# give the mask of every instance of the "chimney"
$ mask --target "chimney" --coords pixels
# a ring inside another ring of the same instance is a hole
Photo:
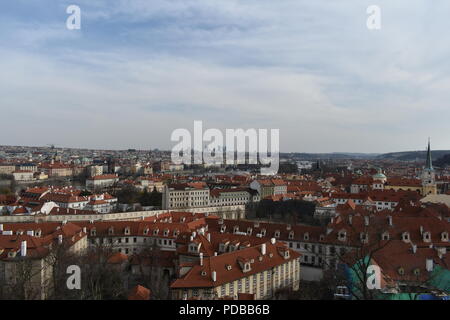
[[[388,218],[388,222],[389,226],[392,226],[393,224],[392,216],[389,215],[387,218]]]
[[[426,269],[428,272],[432,272],[434,267],[433,263],[433,259],[426,259]]]
[[[25,240],[21,242],[21,256],[24,257],[27,255],[27,240],[26,242]]]
[[[216,282],[217,278],[216,271],[212,271],[212,281],[215,282]]]
[[[85,227],[83,227],[83,233],[87,233],[87,228]]]
[[[263,243],[261,246],[261,254],[264,255],[266,254],[266,243]]]
[[[217,252],[214,252],[214,256],[217,256]]]
[[[3,224],[0,224],[0,231],[3,231]]]
[[[365,226],[369,226],[369,216],[364,216],[364,224]]]
[[[27,231],[27,235],[32,236],[34,236],[34,232],[32,229],[31,231]]]
[[[413,244],[412,246],[412,250],[414,254],[417,252],[417,245]]]
[[[201,253],[199,254],[200,260],[200,266],[203,266],[203,253]]]
[[[211,242],[211,234],[209,233],[208,232],[207,237],[208,242]]]
[[[62,244],[63,240],[63,236],[61,235],[62,234],[58,235],[58,244]]]
[[[420,234],[423,235],[423,231],[424,229],[422,225],[420,227]]]
[[[349,215],[348,218],[349,224],[352,225],[352,220],[353,216],[351,215]]]
[[[276,239],[275,238],[271,238],[271,244],[275,244],[276,243]]]

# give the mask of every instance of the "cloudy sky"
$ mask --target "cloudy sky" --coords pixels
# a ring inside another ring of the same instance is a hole
[[[102,148],[170,149],[175,143],[170,141],[171,132],[178,127],[193,130],[193,120],[202,120],[204,128],[251,128],[280,129],[280,151],[319,152],[383,152],[424,149],[429,135],[434,149],[450,149],[450,59],[449,24],[450,1],[446,0],[196,0],[39,0],[5,0],[0,3],[0,95],[1,126],[0,144]],[[81,7],[81,30],[66,29],[67,8],[71,3]],[[366,27],[367,7],[373,3],[381,8],[381,29],[374,31]]]

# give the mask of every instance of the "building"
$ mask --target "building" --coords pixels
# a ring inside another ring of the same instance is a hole
[[[71,165],[67,164],[64,163],[60,161],[56,162],[52,159],[50,163],[44,163],[39,166],[39,170],[44,172],[45,173],[50,177],[65,177],[72,176],[73,174],[73,169]]]
[[[262,199],[273,195],[286,194],[287,192],[287,185],[283,180],[279,179],[259,179],[252,181],[250,184],[250,188],[258,191],[261,200]]]
[[[434,169],[432,165],[432,159],[430,145],[430,141],[428,142],[427,153],[426,164],[422,172],[421,178],[422,184],[422,195],[435,194],[437,194],[437,187],[435,173]]]
[[[45,299],[51,297],[53,286],[54,265],[52,255],[58,247],[62,247],[69,252],[73,254],[83,254],[87,248],[87,236],[80,227],[70,223],[62,225],[59,223],[17,223],[15,224],[0,224],[0,288],[2,296],[13,297],[17,297],[18,299],[33,300]]]
[[[233,298],[244,293],[253,295],[254,299],[272,299],[279,289],[298,290],[300,279],[300,264],[299,260],[300,254],[287,248],[284,244],[272,239],[259,245],[240,248],[224,253],[206,257],[199,253],[199,261],[192,263],[180,264],[178,278],[170,286],[173,299],[204,299],[208,300],[229,297]],[[192,251],[199,251],[201,244],[194,242],[189,244]]]
[[[257,191],[249,188],[228,188],[224,189],[215,189],[211,190],[210,195],[210,206],[219,206],[242,205],[246,205],[250,203],[258,202],[260,199],[259,195]]]
[[[31,181],[35,180],[34,177],[34,175],[32,171],[17,171],[17,170],[12,173],[15,181]]]
[[[208,186],[203,182],[193,182],[191,183],[183,183],[166,185],[163,190],[162,203],[162,209],[180,209],[187,208],[204,207],[210,205],[210,191]]]
[[[97,175],[86,179],[86,188],[89,190],[99,190],[110,187],[114,186],[119,180],[118,176],[114,174],[105,174],[103,175]]]

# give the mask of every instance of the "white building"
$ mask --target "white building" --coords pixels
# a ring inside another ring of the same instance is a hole
[[[195,183],[172,184],[164,186],[162,201],[162,209],[176,209],[202,207],[209,206],[210,200],[210,191],[208,187],[205,183],[201,182],[197,182]]]

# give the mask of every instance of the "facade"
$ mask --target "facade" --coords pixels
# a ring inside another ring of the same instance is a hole
[[[56,162],[53,160],[49,163],[44,163],[39,166],[39,170],[44,172],[45,173],[50,177],[65,177],[72,176],[73,174],[73,170],[72,166],[69,165],[62,162]]]
[[[30,300],[36,300],[45,299],[51,297],[53,286],[53,264],[51,256],[52,252],[59,246],[64,246],[64,250],[74,254],[83,254],[87,248],[87,237],[81,228],[73,224],[47,223],[29,223],[25,224],[17,223],[15,224],[0,224],[0,286],[1,294],[5,296],[16,296],[21,299]]]
[[[205,183],[198,183],[197,182],[193,183],[175,184],[166,185],[163,192],[162,203],[162,209],[179,209],[200,207],[209,206],[210,204],[210,191],[208,187]]]
[[[34,179],[34,175],[32,171],[15,171],[12,173],[15,181],[33,181]]]
[[[211,190],[210,195],[210,206],[220,206],[241,205],[245,205],[251,203],[258,202],[260,199],[259,195],[255,190],[248,188],[229,188],[225,189],[215,189]]]
[[[179,265],[179,277],[171,285],[172,299],[219,299],[229,297],[236,298],[240,294],[250,294],[255,299],[269,299],[274,297],[279,289],[298,290],[300,279],[300,266],[298,253],[285,247],[285,245],[273,239],[256,246],[243,248],[220,254],[207,257],[203,257],[201,253],[197,263]],[[198,246],[194,246],[193,250],[198,250]]]
[[[269,196],[286,194],[287,192],[287,185],[283,180],[279,179],[259,179],[252,181],[250,184],[250,188],[255,190],[258,191],[259,195],[260,195],[260,199],[264,199]]]
[[[89,190],[99,190],[101,189],[110,187],[116,184],[119,180],[118,176],[114,174],[106,174],[102,175],[97,175],[86,179],[86,188]]]

